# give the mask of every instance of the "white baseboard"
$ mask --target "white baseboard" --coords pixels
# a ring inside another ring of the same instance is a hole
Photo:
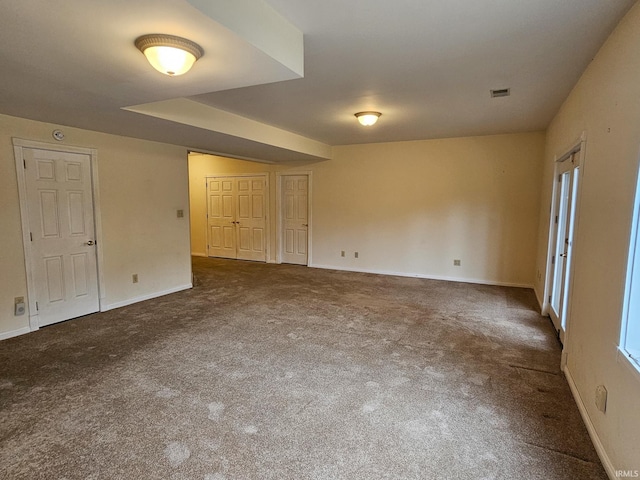
[[[142,296],[107,305],[101,305],[100,311],[106,311],[151,299],[170,294],[189,289],[194,286],[190,283],[189,284],[176,287],[160,292],[156,292]],[[0,332],[0,341],[3,340],[29,333],[39,329],[37,328],[33,329],[29,327],[22,327],[24,328],[6,332]]]
[[[541,311],[542,311],[544,307],[544,303],[541,296],[536,288],[534,286],[534,292]]]
[[[160,292],[156,292],[149,294],[106,305],[101,305],[101,311],[108,311],[114,309],[119,308],[143,301],[149,300],[155,298],[174,293],[192,288],[193,286],[190,282],[189,284],[176,287]]]
[[[310,264],[309,267],[314,268],[363,273],[369,273],[374,274],[427,279],[466,283],[470,283],[487,285],[526,288],[533,288],[533,284],[525,284],[506,282],[501,282],[482,279],[465,278],[428,275],[416,273],[411,273],[371,269],[363,269],[328,265]]]
[[[29,333],[32,331],[30,327],[23,327],[23,328],[11,331],[5,332],[0,333],[0,341],[4,340],[25,334]]]
[[[207,257],[207,254],[205,253],[195,252],[191,252],[191,256],[200,257]]]
[[[616,470],[613,465],[605,449],[589,416],[586,408],[573,379],[567,366],[563,368],[564,373],[574,398],[593,444],[607,474],[611,480],[615,480],[618,478],[615,474]]]

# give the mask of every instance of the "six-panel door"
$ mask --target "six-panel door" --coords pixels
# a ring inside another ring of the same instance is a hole
[[[35,286],[38,317],[38,324],[42,326],[99,311],[99,301],[90,156],[81,154],[25,148],[24,152],[28,215],[30,228],[33,277]]]
[[[307,265],[308,259],[308,176],[304,175],[296,176],[282,176],[282,262],[296,264]]]

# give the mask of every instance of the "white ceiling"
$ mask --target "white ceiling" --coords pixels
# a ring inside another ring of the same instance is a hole
[[[184,145],[192,149],[278,162],[326,158],[329,145],[395,141],[544,130],[593,56],[635,0],[369,0],[246,0],[237,3],[219,0],[70,0],[47,2],[37,0],[0,0],[0,65],[0,113],[88,129]],[[138,35],[160,32],[183,36],[201,44],[206,54],[184,77],[169,78],[154,71],[132,44]],[[193,105],[199,102],[199,111],[216,118],[232,113],[238,122],[235,129],[224,129],[221,123],[196,121],[182,113],[158,115],[156,105]],[[279,54],[290,44],[294,56],[296,31],[304,33],[304,77]],[[383,112],[378,125],[367,129],[358,125],[352,114],[365,109]],[[277,53],[262,46],[255,35],[263,33],[281,44]],[[490,99],[490,88],[511,88],[511,97]],[[226,5],[241,5],[245,13],[230,20]],[[295,141],[270,141],[276,137]]]

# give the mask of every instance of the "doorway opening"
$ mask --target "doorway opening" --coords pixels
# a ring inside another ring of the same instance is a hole
[[[197,257],[214,257],[258,261],[268,263],[283,263],[310,265],[312,261],[312,170],[280,170],[279,166],[262,164],[258,161],[190,151],[188,157],[189,175],[189,212],[191,243],[191,255]]]

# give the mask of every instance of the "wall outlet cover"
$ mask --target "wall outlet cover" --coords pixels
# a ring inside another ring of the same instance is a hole
[[[604,385],[600,385],[596,387],[595,400],[596,405],[599,410],[604,413],[606,412],[607,395],[607,391]]]

